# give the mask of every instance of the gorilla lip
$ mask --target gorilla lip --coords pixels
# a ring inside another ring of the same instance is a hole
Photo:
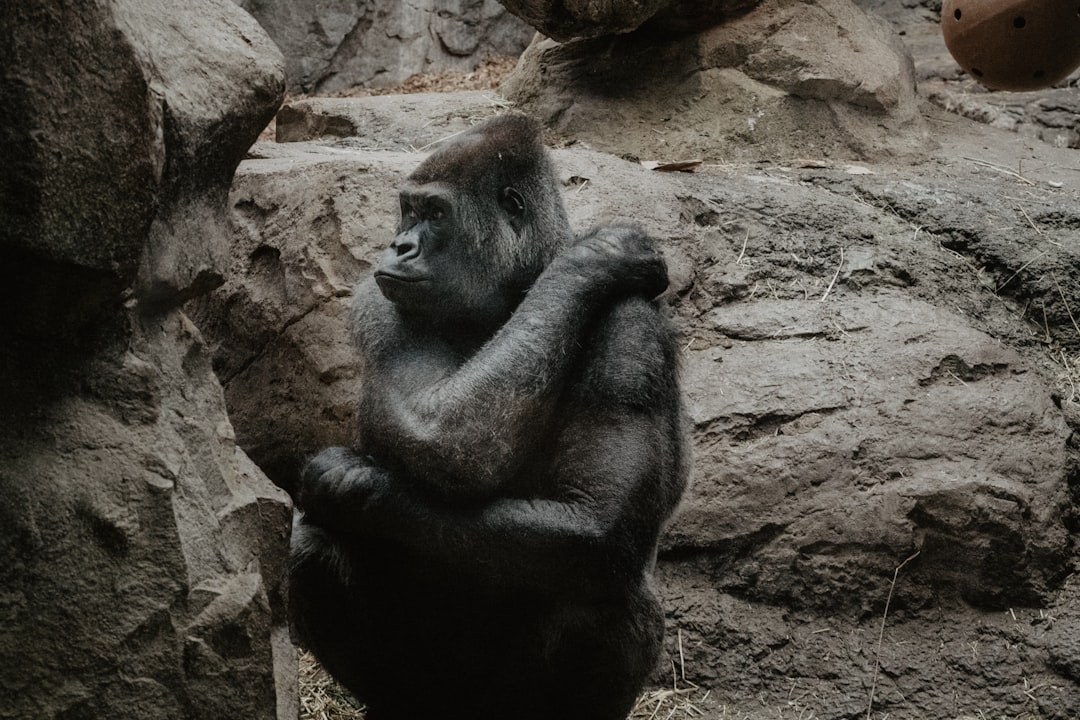
[[[428,281],[430,278],[423,276],[411,276],[395,274],[380,270],[374,272],[374,277],[377,283],[388,281],[405,284],[415,284]]]

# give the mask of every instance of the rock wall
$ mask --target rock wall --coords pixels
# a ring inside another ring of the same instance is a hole
[[[729,162],[751,159],[919,157],[927,152],[928,131],[919,113],[911,57],[888,23],[861,10],[850,0],[764,0],[753,9],[694,34],[674,36],[645,27],[629,34],[563,42],[537,37],[501,90],[519,109],[540,118],[561,142],[580,142],[598,150],[647,160],[676,161],[696,159]]]
[[[668,618],[669,660],[655,678],[714,717],[865,717],[870,685],[876,682],[874,713],[902,717],[1018,716],[1069,718],[1080,712],[1077,644],[1070,639],[1080,601],[1073,579],[1076,486],[1080,464],[1080,397],[1045,345],[1048,337],[1073,358],[1080,346],[1068,309],[1080,307],[1080,263],[1072,236],[1080,220],[1080,199],[1069,159],[1050,147],[1015,147],[1018,137],[969,126],[955,129],[976,145],[920,168],[816,163],[810,168],[771,163],[708,167],[695,174],[665,174],[577,146],[554,151],[568,209],[576,228],[613,216],[634,218],[662,239],[673,279],[672,310],[684,335],[684,382],[694,434],[695,471],[685,507],[665,537],[657,574]],[[289,143],[259,143],[238,172],[232,200],[233,265],[224,287],[188,305],[210,337],[242,446],[266,454],[275,437],[300,437],[295,446],[276,447],[275,464],[295,471],[305,454],[349,436],[348,388],[353,382],[344,314],[349,285],[392,236],[397,219],[396,185],[423,157],[412,150],[498,109],[469,94],[413,98],[388,126],[393,98],[303,101],[295,109]],[[1019,152],[1037,167],[1021,180],[983,164]],[[1040,202],[1018,209],[999,201],[1037,186]],[[876,648],[886,600],[891,600],[885,644]]]
[[[285,54],[289,92],[330,94],[357,86],[383,86],[399,84],[413,74],[442,70],[472,71],[489,55],[519,55],[533,36],[533,29],[504,9],[496,0],[458,0],[449,3],[432,0],[404,3],[375,0],[327,0],[292,2],[285,0],[236,0],[258,20]]]
[[[269,482],[237,446],[203,337],[178,307],[221,281],[227,193],[237,164],[282,100],[285,78],[280,54],[252,18],[226,0],[81,2],[46,0],[9,7],[0,23],[0,153],[6,160],[0,188],[0,306],[7,321],[0,333],[0,679],[0,718],[296,718],[297,708],[295,656],[284,625],[283,572],[291,512],[287,496]]]
[[[599,0],[563,0],[557,3],[550,0],[503,0],[504,5],[547,37],[561,41],[630,32],[646,24],[666,32],[698,32],[734,16],[757,4],[760,0]]]

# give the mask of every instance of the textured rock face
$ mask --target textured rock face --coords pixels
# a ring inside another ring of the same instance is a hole
[[[874,711],[910,717],[1021,713],[1035,701],[1041,716],[1067,718],[1080,711],[1077,646],[1063,621],[1080,605],[1080,595],[1067,578],[1075,555],[1069,540],[1080,446],[1068,423],[1080,425],[1080,401],[1047,363],[1041,327],[1080,348],[1067,308],[1080,306],[1080,280],[1072,234],[1080,217],[1076,189],[1051,189],[1070,176],[1044,147],[1027,182],[1039,183],[1043,203],[1020,212],[998,200],[1022,190],[1020,181],[966,160],[940,159],[940,175],[903,168],[800,169],[778,164],[665,175],[589,150],[573,147],[554,152],[571,220],[578,229],[612,216],[633,217],[663,240],[672,277],[671,308],[684,334],[684,384],[694,429],[695,472],[684,510],[665,536],[657,582],[668,614],[671,659],[722,703],[753,718],[763,705],[823,717],[863,717],[876,662],[882,663]],[[476,96],[452,96],[438,106],[422,98],[409,102],[399,124],[388,124],[387,98],[304,102],[298,107],[292,137],[323,137],[322,142],[262,143],[239,169],[232,196],[233,264],[226,285],[189,306],[211,339],[242,446],[254,453],[278,452],[278,467],[297,467],[305,454],[349,435],[349,385],[354,382],[344,314],[348,281],[366,272],[397,223],[396,185],[423,157],[406,148],[427,146],[433,134],[450,134]],[[885,648],[874,651],[889,590],[892,602]],[[1024,692],[1033,677],[1053,688],[1032,701]],[[303,442],[273,449],[266,443],[292,433]],[[980,140],[996,160],[1002,138]],[[894,586],[894,570],[912,556]]]
[[[654,29],[679,32],[696,32],[732,17],[757,4],[759,0],[567,0],[557,2],[551,0],[500,0],[508,9],[547,37],[560,41],[630,32],[647,23]]]
[[[284,87],[280,54],[253,20],[229,2],[197,0],[178,9],[167,2],[66,3],[58,0],[11,8],[0,23],[2,155],[11,159],[0,185],[0,307],[8,321],[0,336],[0,555],[0,718],[79,718],[296,717],[295,656],[283,624],[283,565],[290,520],[289,500],[238,449],[202,335],[176,306],[220,280],[225,247],[224,202],[235,166],[280,102]]]
[[[558,137],[581,141],[599,150],[648,159],[685,160],[693,157],[729,161],[744,156],[782,158],[839,155],[864,158],[925,153],[926,130],[918,113],[911,59],[888,24],[863,12],[849,0],[766,0],[753,10],[698,34],[676,37],[643,30],[623,36],[560,43],[538,37],[527,51],[502,91],[523,110],[542,119]],[[627,141],[641,127],[653,127],[656,132]]]
[[[593,37],[629,31],[637,28],[667,4],[669,0],[646,0],[642,2],[631,0],[568,0],[562,3],[551,0],[503,0],[504,5],[546,36],[559,40],[568,40],[577,37]]]
[[[304,458],[332,443],[348,444],[352,437],[357,372],[355,354],[346,325],[352,286],[371,269],[371,260],[393,234],[397,184],[412,168],[409,160],[393,153],[374,154],[338,153],[251,160],[237,178],[232,194],[231,250],[234,258],[225,284],[209,296],[193,301],[186,310],[215,342],[215,368],[224,385],[241,446],[281,487],[292,487]],[[386,183],[380,188],[369,181],[375,177]]]
[[[1062,415],[1020,357],[955,315],[885,290],[872,296],[846,297],[838,306],[787,299],[723,306],[707,314],[706,322],[727,339],[722,352],[711,348],[688,352],[686,383],[700,440],[711,448],[698,462],[698,477],[682,517],[668,538],[672,549],[742,547],[741,557],[714,582],[786,606],[832,611],[841,608],[871,612],[880,581],[903,558],[919,549],[918,586],[907,585],[900,599],[917,605],[948,594],[985,606],[1038,604],[1060,580],[1067,564],[1066,427]]]
[[[460,0],[449,3],[432,0],[403,3],[366,0],[304,0],[296,3],[285,0],[236,0],[259,21],[285,54],[289,89],[293,92],[322,93],[340,91],[356,86],[381,86],[398,84],[415,73],[442,70],[471,71],[489,55],[519,55],[531,38],[534,31],[494,0]]]

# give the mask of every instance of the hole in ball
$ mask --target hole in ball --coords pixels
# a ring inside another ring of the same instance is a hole
[[[1014,27],[1018,29],[1025,27],[1026,23],[1025,17],[1016,17],[1013,22]]]
[[[954,17],[956,20],[960,20],[962,15],[961,9],[957,8],[954,12]]]
[[[971,72],[974,76],[978,77],[982,77],[983,73],[980,69],[976,68],[972,68]]]

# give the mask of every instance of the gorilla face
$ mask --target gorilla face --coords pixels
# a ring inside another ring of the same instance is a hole
[[[507,319],[535,277],[535,273],[497,258],[497,250],[523,241],[518,232],[519,218],[525,213],[525,204],[520,192],[506,187],[495,197],[476,196],[453,188],[447,183],[435,181],[423,184],[407,183],[399,194],[401,217],[396,237],[384,253],[374,276],[381,292],[407,316],[426,321],[437,321],[443,330],[488,328]]]
[[[401,217],[396,236],[384,253],[379,267],[374,274],[377,284],[386,298],[407,310],[421,310],[426,306],[438,304],[439,295],[447,292],[448,273],[438,266],[444,264],[445,247],[450,239],[460,234],[454,230],[453,196],[449,189],[436,184],[425,186],[404,188],[400,194]]]

